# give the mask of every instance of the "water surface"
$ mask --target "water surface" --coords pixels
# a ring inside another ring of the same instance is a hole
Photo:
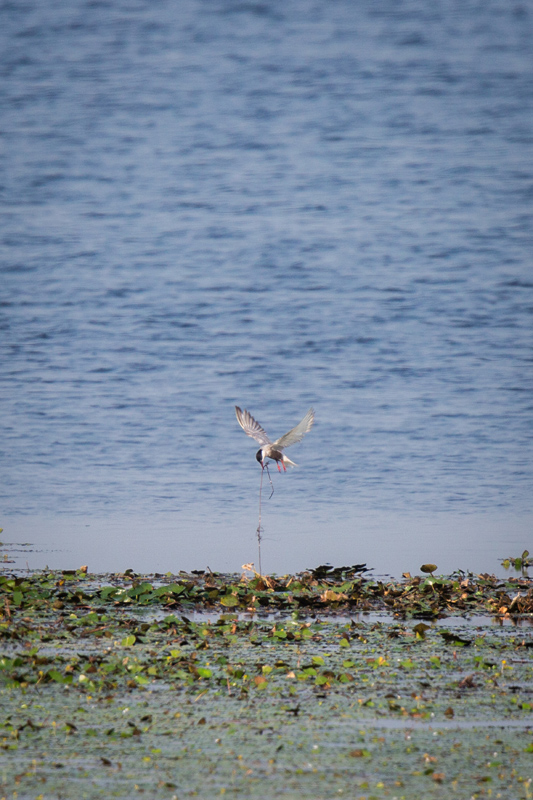
[[[396,574],[432,560],[442,569],[495,570],[499,559],[532,547],[532,202],[533,198],[531,12],[526,3],[444,1],[431,9],[423,2],[276,2],[85,2],[28,0],[3,6],[1,166],[2,241],[0,306],[1,390],[0,496],[5,541],[33,541],[45,554],[29,558],[29,566],[77,566],[88,561],[90,569],[237,569],[254,559],[259,475],[254,442],[243,435],[234,417],[234,404],[249,409],[275,438],[297,423],[312,404],[316,411],[316,427],[290,454],[300,468],[274,479],[276,492],[264,507],[264,569],[281,572],[329,563],[365,563]]]

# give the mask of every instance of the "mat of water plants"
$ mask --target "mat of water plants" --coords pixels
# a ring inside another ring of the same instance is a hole
[[[331,798],[526,798],[533,797],[533,592],[530,579],[459,573],[449,576],[404,577],[401,581],[376,580],[359,567],[334,569],[325,567],[296,576],[275,577],[218,575],[211,572],[173,575],[90,575],[85,571],[0,574],[0,798],[45,800],[112,797],[189,798],[237,797],[324,800]]]

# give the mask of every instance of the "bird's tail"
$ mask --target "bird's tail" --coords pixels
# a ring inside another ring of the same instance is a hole
[[[295,462],[291,461],[285,454],[282,454],[282,460],[284,464],[284,465],[293,467],[298,466]]]

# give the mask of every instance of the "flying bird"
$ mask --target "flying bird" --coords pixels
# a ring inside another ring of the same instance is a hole
[[[242,410],[237,406],[235,406],[236,417],[240,425],[246,434],[256,440],[261,446],[256,455],[256,459],[264,469],[266,458],[276,461],[278,472],[281,472],[280,464],[286,472],[286,466],[298,466],[282,452],[285,448],[300,441],[311,428],[314,421],[314,409],[310,409],[298,425],[277,440],[272,442],[264,430],[246,409]]]

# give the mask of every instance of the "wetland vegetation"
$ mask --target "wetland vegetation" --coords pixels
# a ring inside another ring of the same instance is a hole
[[[527,575],[505,578],[470,574],[405,576],[400,580],[376,580],[360,565],[335,569],[323,567],[295,576],[223,575],[210,572],[172,575],[90,575],[87,571],[0,573],[0,798],[54,799],[145,796],[154,798],[269,797],[317,800],[337,797],[366,798],[532,797],[533,793],[533,588]]]

